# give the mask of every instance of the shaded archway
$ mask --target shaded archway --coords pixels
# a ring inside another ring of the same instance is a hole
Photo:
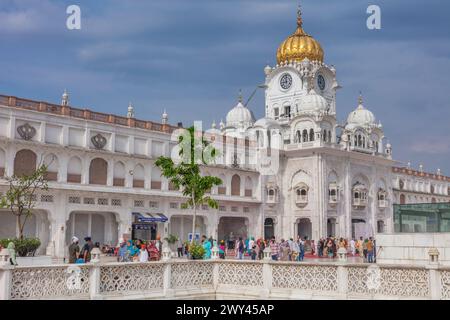
[[[224,240],[228,243],[227,241],[231,240],[235,240],[241,237],[245,240],[248,236],[248,219],[243,217],[221,217],[219,221],[218,228],[218,240]]]
[[[232,176],[231,183],[231,195],[236,196],[240,196],[241,180],[239,175],[236,174]]]
[[[312,240],[312,224],[309,218],[301,218],[298,223],[297,226],[297,235],[301,237],[303,240],[306,236],[308,240]]]
[[[67,173],[67,182],[72,183],[81,183],[82,164],[81,159],[76,156],[75,156],[70,159],[70,160],[68,164]]]
[[[102,185],[106,185],[107,183],[107,176],[108,164],[104,159],[100,158],[96,158],[91,161],[89,171],[89,184]]]
[[[271,239],[274,235],[275,237],[274,230],[274,220],[271,218],[266,218],[264,224],[264,239]]]
[[[327,236],[332,236],[332,237],[336,236],[336,218],[330,218],[328,219],[327,220]]]
[[[33,151],[26,149],[17,152],[14,161],[14,175],[16,176],[31,175],[36,169],[37,160],[37,156]]]
[[[118,226],[116,214],[108,212],[89,212],[77,211],[71,213],[67,222],[66,237],[66,243],[70,243],[72,236],[77,236],[80,240],[87,236],[91,236],[93,243],[98,242],[102,245],[105,244],[115,246],[118,241]]]

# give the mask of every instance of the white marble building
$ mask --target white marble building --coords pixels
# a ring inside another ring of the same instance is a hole
[[[392,159],[392,147],[387,141],[381,124],[367,108],[361,97],[343,125],[338,124],[336,97],[339,87],[335,68],[324,63],[324,53],[319,43],[303,31],[302,18],[298,15],[298,29],[280,45],[277,54],[277,66],[265,66],[265,118],[257,120],[241,99],[227,115],[226,120],[208,131],[223,152],[227,165],[204,166],[203,173],[219,176],[224,184],[210,191],[220,204],[219,210],[201,208],[197,226],[199,233],[222,239],[231,236],[266,236],[289,237],[299,235],[315,239],[329,235],[349,237],[369,236],[381,232],[393,232],[393,203],[449,202],[450,179],[439,172],[432,174],[401,167]],[[168,124],[168,114],[164,112],[161,123],[135,119],[133,107],[129,105],[127,117],[123,117],[70,107],[69,96],[65,93],[60,105],[35,101],[0,95],[0,193],[8,187],[1,177],[29,172],[42,162],[49,166],[50,191],[38,195],[35,216],[28,222],[26,233],[40,237],[42,241],[41,252],[59,258],[67,255],[67,245],[73,234],[81,238],[88,235],[100,243],[116,244],[119,238],[131,236],[147,239],[176,233],[186,239],[191,229],[192,212],[179,208],[184,199],[161,175],[153,163],[158,156],[170,154],[175,145],[171,137],[175,127]],[[15,236],[15,219],[6,209],[0,212],[0,238]],[[268,148],[272,150],[264,161],[256,154]],[[154,219],[151,224],[138,221],[142,217]],[[265,160],[273,164],[268,170],[265,166]]]

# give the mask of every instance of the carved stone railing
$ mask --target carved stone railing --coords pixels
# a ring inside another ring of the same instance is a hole
[[[431,265],[426,267],[389,265],[337,263],[332,262],[316,263],[304,262],[300,263],[288,262],[220,260],[181,261],[176,260],[142,263],[92,263],[84,265],[56,265],[37,267],[14,267],[6,264],[0,265],[0,300],[9,299],[17,300],[30,299],[160,299],[205,298],[214,299],[235,298],[264,299],[271,298],[294,299],[320,299],[327,298],[352,299],[450,299],[450,269]]]

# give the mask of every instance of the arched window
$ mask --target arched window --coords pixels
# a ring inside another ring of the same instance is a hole
[[[226,195],[226,179],[225,175],[222,174],[218,177],[222,180],[222,184],[219,186],[218,187],[218,194],[221,195]]]
[[[14,175],[17,176],[29,175],[33,174],[36,170],[37,157],[35,153],[34,152],[30,150],[25,149],[18,152],[17,151],[14,161]]]
[[[3,177],[5,173],[5,169],[6,157],[5,153],[3,149],[0,149],[0,177]]]
[[[231,182],[231,195],[236,196],[240,196],[240,192],[241,180],[239,175],[235,174],[236,175],[233,175]]]
[[[114,164],[113,184],[115,186],[124,187],[125,185],[125,165],[120,161],[119,161]]]
[[[401,194],[400,197],[400,204],[406,204],[406,198],[404,194]]]
[[[108,162],[101,158],[96,158],[91,161],[89,171],[89,184],[101,185],[105,185],[107,184],[107,180]]]
[[[144,188],[145,182],[145,174],[143,165],[137,164],[133,171],[133,187],[136,188]]]
[[[58,160],[57,156],[53,154],[50,154],[45,157],[44,162],[44,163],[47,167],[47,172],[45,178],[49,181],[57,181],[58,179],[58,171],[59,167]]]
[[[151,179],[151,189],[160,190],[161,190],[162,186],[162,182],[161,171],[158,166],[154,166],[153,168],[152,166]]]
[[[304,185],[302,186],[297,188],[296,191],[296,203],[299,204],[306,204],[308,201],[308,189],[306,185]]]
[[[247,177],[245,181],[245,196],[248,197],[252,197],[253,193],[253,182],[251,178],[249,177]]]
[[[276,203],[277,201],[277,191],[275,187],[271,186],[267,188],[267,202],[270,203]]]
[[[323,135],[323,141],[326,142],[327,142],[327,132],[328,131],[324,130]]]
[[[82,163],[80,158],[76,156],[70,158],[68,165],[67,172],[67,182],[70,183],[81,183]]]
[[[302,133],[302,142],[308,142],[308,132],[305,128]]]
[[[314,130],[312,129],[310,129],[309,138],[310,141],[314,141],[315,140],[314,135]]]

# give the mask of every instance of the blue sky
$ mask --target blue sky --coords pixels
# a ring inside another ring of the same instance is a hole
[[[134,103],[137,118],[160,121],[163,108],[167,109],[172,124],[181,121],[186,125],[195,120],[202,120],[209,126],[214,118],[218,123],[236,103],[239,87],[248,97],[256,86],[264,81],[263,67],[267,64],[274,65],[278,45],[295,29],[297,0],[104,0],[100,1],[28,0],[1,0],[0,5],[0,93],[58,103],[65,87],[71,92],[71,105],[116,114],[125,114],[129,100]],[[444,174],[450,175],[450,142],[449,133],[450,111],[450,2],[437,0],[302,0],[304,29],[319,41],[324,49],[326,63],[335,65],[342,88],[338,94],[337,112],[340,123],[356,107],[358,92],[363,91],[365,104],[383,124],[386,135],[393,146],[395,159],[405,162],[411,161],[415,168],[422,162],[428,172],[440,167]],[[80,5],[82,12],[82,30],[71,31],[66,28],[66,7],[72,4]],[[366,29],[366,9],[371,4],[380,5],[382,12],[382,30],[373,31]],[[257,117],[262,117],[264,108],[263,95],[260,91],[249,105]]]

